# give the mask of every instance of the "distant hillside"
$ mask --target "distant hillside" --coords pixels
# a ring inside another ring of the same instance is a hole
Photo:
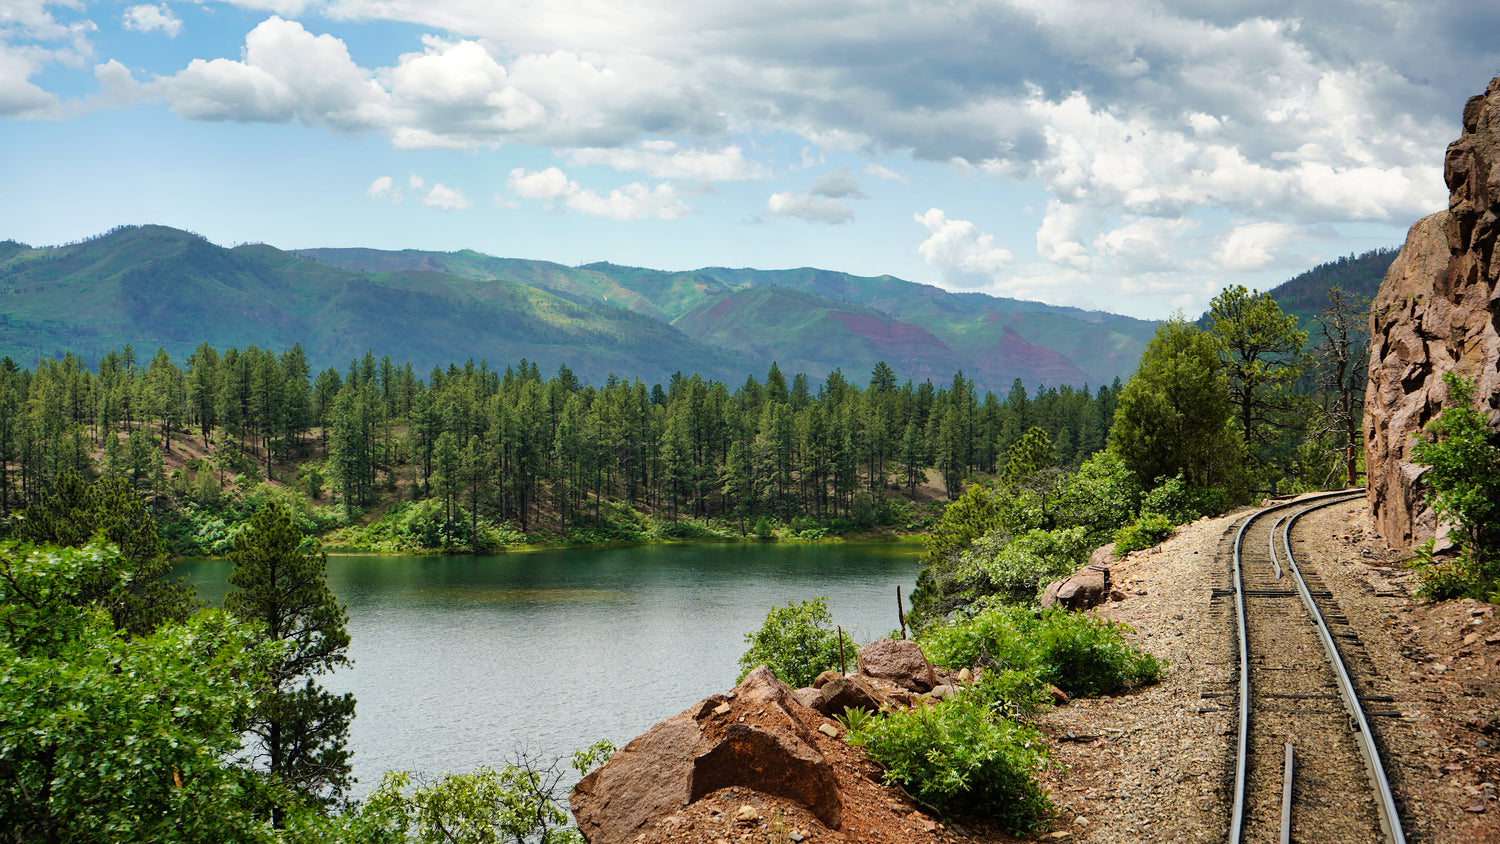
[[[1347,294],[1373,300],[1383,278],[1399,252],[1398,248],[1372,250],[1356,257],[1352,255],[1319,265],[1268,291],[1284,311],[1296,315],[1305,330],[1319,312],[1328,306],[1327,290],[1338,285]]]
[[[713,378],[730,379],[758,366],[759,362],[696,342],[657,319],[616,308],[564,298],[545,289],[503,279],[480,282],[464,276],[417,270],[362,272],[335,267],[262,245],[224,249],[192,234],[161,226],[126,227],[83,243],[39,250],[9,243],[0,248],[0,353],[30,366],[36,359],[72,351],[91,362],[106,351],[131,343],[143,352],[161,346],[180,359],[204,342],[220,347],[254,345],[279,350],[300,342],[314,367],[343,366],[370,348],[384,351],[399,363],[411,362],[422,370],[474,358],[501,367],[525,357],[552,371],[565,362],[582,377],[601,383],[610,372],[654,382],[667,380],[674,371],[691,369]]]
[[[804,371],[816,377],[840,367],[850,377],[868,373],[879,360],[887,361],[903,378],[946,380],[960,368],[983,389],[1006,390],[1017,377],[1028,385],[1101,385],[1129,377],[1157,323],[1109,314],[976,294],[958,294],[888,276],[864,277],[813,268],[769,271],[712,267],[679,273],[600,263],[572,268],[544,262],[494,258],[471,252],[384,251],[364,249],[311,249],[297,253],[334,266],[365,271],[426,269],[466,275],[476,280],[508,279],[543,288],[571,300],[621,308],[666,321],[689,337],[760,360],[763,368],[776,360],[785,371]]]
[[[763,376],[771,363],[818,378],[836,368],[859,380],[883,359],[903,378],[945,380],[960,369],[982,389],[1006,390],[1017,377],[1030,387],[1111,383],[1129,377],[1158,323],[1110,314],[940,289],[888,276],[864,277],[812,268],[767,271],[713,267],[679,273],[603,263],[577,267],[477,253],[326,248],[290,252],[263,245],[221,248],[196,235],[162,226],[123,227],[81,243],[38,250],[13,241],[0,242],[0,352],[26,365],[71,350],[91,362],[106,351],[131,343],[141,352],[161,346],[180,359],[201,343],[281,349],[300,342],[316,367],[341,366],[372,348],[422,369],[471,359],[502,367],[525,357],[551,372],[564,363],[589,382],[600,383],[611,373],[656,383],[681,370],[732,383]],[[1322,265],[1272,290],[1272,295],[1307,326],[1335,282],[1354,294],[1373,295],[1396,251],[1380,250]]]

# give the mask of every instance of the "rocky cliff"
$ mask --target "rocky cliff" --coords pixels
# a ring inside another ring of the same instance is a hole
[[[1443,171],[1450,191],[1449,208],[1413,224],[1398,258],[1391,266],[1371,307],[1371,348],[1365,418],[1368,499],[1378,531],[1392,546],[1411,546],[1433,536],[1439,530],[1433,512],[1423,503],[1422,468],[1409,462],[1414,434],[1441,411],[1448,394],[1442,375],[1451,370],[1475,381],[1477,407],[1488,414],[1492,426],[1500,429],[1500,261],[1492,260],[1500,226],[1500,78],[1495,78],[1482,95],[1471,98],[1464,107],[1462,136],[1448,147]]]

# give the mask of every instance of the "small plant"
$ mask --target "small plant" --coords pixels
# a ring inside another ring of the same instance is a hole
[[[839,658],[839,636],[832,627],[827,607],[828,598],[824,597],[771,609],[761,629],[744,637],[750,648],[738,661],[742,669],[738,679],[742,679],[758,665],[765,664],[779,679],[795,688],[810,686],[820,672],[837,667]],[[855,653],[855,644],[846,634],[843,639],[846,652]]]
[[[831,716],[838,723],[849,733],[857,732],[865,728],[877,717],[868,710],[856,707],[846,708],[842,713]]]
[[[1141,504],[1141,512],[1163,515],[1174,524],[1184,524],[1208,515],[1216,515],[1225,509],[1225,492],[1221,489],[1209,489],[1189,486],[1180,472],[1176,477],[1163,479],[1157,487],[1144,494]]]
[[[782,809],[776,808],[773,812],[769,824],[769,834],[767,840],[768,844],[791,844],[790,830],[786,822]]]

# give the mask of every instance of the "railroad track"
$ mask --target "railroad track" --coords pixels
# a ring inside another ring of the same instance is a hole
[[[1357,638],[1309,562],[1293,559],[1291,530],[1304,514],[1363,495],[1362,489],[1327,494],[1262,509],[1232,526],[1233,581],[1215,593],[1234,600],[1240,651],[1239,736],[1229,842],[1383,842],[1404,844],[1404,833],[1369,722],[1371,717],[1390,715],[1390,699],[1351,675],[1340,652],[1358,652]]]

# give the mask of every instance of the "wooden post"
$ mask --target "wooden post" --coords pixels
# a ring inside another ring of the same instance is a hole
[[[907,638],[906,633],[906,624],[904,616],[904,606],[901,593],[901,586],[898,584],[896,591],[897,595],[898,611],[898,619],[900,624],[901,636],[903,640]]]
[[[844,637],[841,626],[837,626],[837,631],[839,650],[841,673],[847,677],[847,670],[844,643]]]

